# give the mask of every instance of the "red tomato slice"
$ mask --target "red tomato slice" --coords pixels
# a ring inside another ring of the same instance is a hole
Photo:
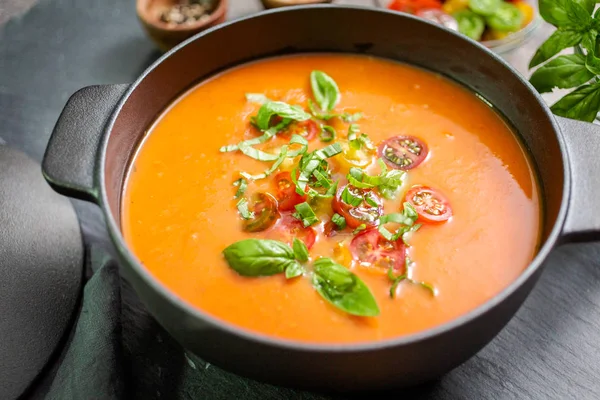
[[[413,205],[417,212],[421,221],[426,222],[443,222],[448,220],[453,214],[452,209],[448,200],[445,196],[438,191],[425,186],[415,186],[406,193],[406,201]]]
[[[296,191],[296,187],[291,178],[291,173],[286,170],[275,175],[274,180],[275,187],[277,192],[276,196],[279,204],[279,210],[284,211],[289,211],[294,210],[295,205],[299,204],[307,200],[307,195],[299,195]]]
[[[360,263],[368,263],[372,266],[387,269],[391,267],[395,270],[399,270],[403,269],[405,265],[406,249],[402,239],[395,241],[389,241],[382,236],[377,229],[371,228],[360,233],[354,237],[350,244],[350,250],[354,259]]]
[[[303,241],[307,248],[310,249],[314,244],[316,240],[316,231],[311,227],[304,227],[301,221],[288,214],[283,217],[275,227],[271,236],[275,239],[286,242],[291,246],[295,237]]]
[[[367,226],[376,226],[383,211],[382,201],[375,193],[367,189],[359,189],[349,185],[347,185],[340,188],[332,202],[332,207],[334,211],[343,216],[346,220],[346,224],[351,228],[356,228],[364,223]],[[355,195],[363,198],[360,204],[355,206],[345,203],[342,199],[342,195],[346,187]],[[370,204],[363,199],[369,197],[376,205]]]
[[[388,9],[408,13],[413,14],[420,10],[425,9],[438,9],[442,7],[442,2],[439,0],[394,0],[388,5]]]
[[[290,136],[294,133],[304,137],[308,141],[315,139],[320,132],[320,128],[316,122],[312,120],[305,120],[307,121],[297,122],[291,125],[289,129],[285,132],[285,136]]]
[[[409,170],[414,168],[424,161],[428,153],[428,149],[425,143],[421,140],[412,136],[394,136],[381,143],[378,148],[378,153],[387,165],[394,169]]]
[[[257,193],[253,195],[249,208],[250,211],[254,212],[254,218],[244,220],[242,226],[244,231],[249,232],[256,232],[263,231],[269,228],[279,219],[280,215],[277,209],[277,202],[273,196],[267,193]]]

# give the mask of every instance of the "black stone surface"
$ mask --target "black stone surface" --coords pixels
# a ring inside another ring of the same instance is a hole
[[[523,307],[503,332],[489,345],[475,357],[435,383],[416,389],[378,396],[382,398],[457,399],[600,399],[600,243],[563,246],[553,253],[541,280]],[[21,18],[13,20],[0,29],[0,137],[39,160],[50,132],[68,96],[80,87],[93,84],[129,82],[158,56],[153,46],[145,37],[136,19],[133,0],[41,0],[39,4]],[[264,385],[254,384],[212,368],[195,372],[203,381],[189,398],[218,398],[313,399],[330,397],[297,392],[279,391]],[[82,219],[86,240],[110,248],[99,212],[95,207],[77,203],[77,209]],[[231,0],[230,16],[236,16],[260,9],[258,0]],[[141,327],[157,329],[156,324],[141,319],[144,313],[139,310],[140,320],[125,320],[123,328]],[[159,346],[150,332],[145,332],[145,346]],[[149,392],[145,398],[165,398],[169,392]],[[123,298],[135,304],[135,296],[124,286]],[[143,363],[143,353],[135,360]],[[170,353],[165,353],[165,368]]]

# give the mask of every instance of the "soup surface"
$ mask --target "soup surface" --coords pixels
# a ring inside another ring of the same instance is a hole
[[[364,342],[413,333],[447,322],[481,305],[515,280],[535,255],[540,229],[540,207],[535,177],[523,148],[503,120],[474,94],[437,75],[395,62],[363,56],[314,54],[268,59],[234,68],[199,84],[176,101],[154,124],[136,154],[123,195],[122,226],[124,237],[143,265],[165,286],[188,303],[216,317],[249,330],[276,337],[309,342]],[[278,133],[263,143],[221,148],[261,136]],[[267,177],[250,177],[239,173],[258,174],[269,172]],[[291,248],[294,236],[302,240]],[[305,248],[309,248],[309,261],[305,261]]]

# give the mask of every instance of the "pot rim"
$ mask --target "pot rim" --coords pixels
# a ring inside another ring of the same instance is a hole
[[[181,43],[162,56],[146,69],[128,89],[115,107],[105,128],[98,156],[99,167],[96,172],[100,183],[98,203],[105,215],[109,233],[117,250],[133,270],[156,292],[164,299],[182,310],[188,315],[238,338],[268,346],[274,346],[292,351],[313,352],[366,352],[407,345],[427,340],[446,333],[467,324],[480,317],[503,302],[525,283],[540,268],[550,252],[559,240],[566,217],[571,190],[571,176],[569,160],[565,142],[556,120],[544,101],[527,80],[506,61],[485,46],[458,33],[436,24],[411,15],[375,8],[347,5],[315,4],[316,5],[278,8],[228,21],[199,33]],[[349,9],[364,13],[393,15],[398,18],[412,19],[420,23],[427,24],[471,43],[513,73],[522,84],[527,88],[542,107],[554,130],[564,165],[563,195],[556,221],[545,242],[539,249],[535,257],[513,282],[484,303],[464,314],[447,322],[419,332],[383,340],[351,343],[326,343],[304,342],[271,336],[241,327],[219,318],[191,305],[161,283],[144,267],[126,244],[120,228],[112,216],[105,186],[105,167],[106,155],[110,134],[121,111],[131,95],[145,78],[162,62],[190,43],[216,31],[237,23],[267,15],[282,13],[293,13],[308,9]]]

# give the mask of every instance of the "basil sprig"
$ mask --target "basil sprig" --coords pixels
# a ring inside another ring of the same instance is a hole
[[[600,13],[592,14],[597,0],[539,0],[539,8],[542,18],[558,28],[540,47],[531,60],[529,67],[533,68],[554,57],[551,61],[538,68],[531,76],[530,81],[535,88],[542,93],[551,91],[555,88],[564,89],[576,88],[572,92],[566,95],[551,107],[554,114],[565,117],[589,122],[593,121],[600,110],[600,86],[597,79],[600,74],[600,60],[597,56],[600,52]],[[562,50],[579,45],[583,46],[586,54],[562,55],[555,57]]]
[[[298,262],[292,249],[286,244],[280,241],[264,239],[246,239],[234,243],[223,250],[223,254],[229,266],[240,275],[253,277],[260,276],[269,276],[284,272],[289,268],[297,269]]]
[[[268,276],[283,273],[288,280],[305,274],[307,269],[301,264],[309,261],[309,252],[304,243],[295,237],[292,248],[281,241],[262,239],[248,239],[236,242],[226,248],[223,253],[228,265],[240,275],[249,277]],[[316,291],[327,301],[338,308],[352,315],[370,317],[379,315],[379,308],[373,294],[361,279],[345,267],[334,262],[328,258],[320,258],[313,263],[312,283]]]
[[[271,118],[275,116],[278,116],[284,119],[288,119],[296,121],[305,121],[311,118],[310,114],[306,113],[300,106],[294,105],[290,105],[284,102],[278,101],[270,101],[263,104],[259,110],[256,117],[256,125],[260,130],[269,130]]]
[[[376,301],[370,290],[360,278],[345,267],[338,264],[328,258],[320,258],[314,262],[314,267],[313,284],[318,293],[326,300],[338,308],[352,315],[367,317],[373,317],[379,315],[380,311]]]
[[[328,75],[321,71],[315,70],[310,73],[310,82],[314,97],[321,110],[330,111],[336,106],[340,99],[340,93],[336,82]]]

